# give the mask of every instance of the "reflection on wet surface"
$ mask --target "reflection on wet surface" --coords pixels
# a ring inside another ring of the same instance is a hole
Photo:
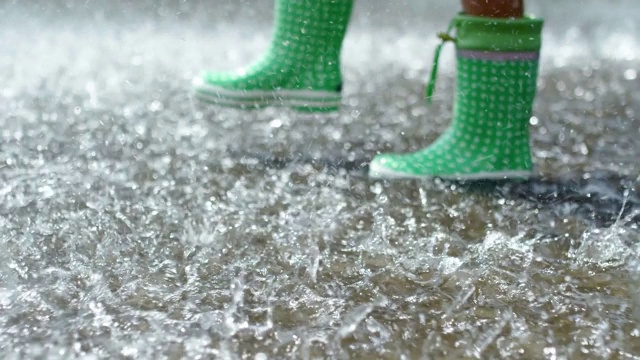
[[[362,169],[376,151],[417,149],[434,140],[448,125],[453,81],[451,48],[446,53],[434,104],[428,108],[422,99],[435,36],[455,8],[403,2],[385,12],[385,2],[360,3],[345,48],[345,101],[341,114],[309,116],[277,108],[246,112],[199,105],[186,92],[192,77],[202,68],[227,68],[250,61],[267,45],[268,17],[253,22],[259,11],[228,3],[218,13],[197,2],[70,5],[64,3],[4,5],[1,12],[12,16],[0,25],[0,246],[0,339],[2,356],[61,358],[80,356],[144,358],[311,358],[324,357],[383,358],[416,357],[631,358],[640,352],[638,317],[640,266],[638,259],[638,123],[639,101],[637,28],[631,21],[635,6],[628,0],[606,8],[595,2],[583,2],[572,22],[563,21],[572,4],[541,1],[531,6],[548,18],[539,94],[531,127],[538,178],[518,184],[462,184],[439,181],[377,182],[362,177]]]

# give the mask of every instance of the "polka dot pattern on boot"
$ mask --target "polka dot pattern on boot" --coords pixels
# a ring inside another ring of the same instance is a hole
[[[537,57],[527,56],[515,60],[501,59],[481,59],[459,56],[457,68],[457,86],[454,105],[453,117],[450,127],[430,146],[417,152],[406,154],[385,154],[377,156],[372,162],[370,173],[371,177],[414,178],[437,176],[451,178],[498,178],[515,174],[528,174],[532,166],[529,144],[529,133],[528,124],[535,96],[538,65]]]

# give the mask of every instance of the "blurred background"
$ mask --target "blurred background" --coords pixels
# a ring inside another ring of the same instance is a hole
[[[227,358],[234,359],[299,358],[638,358],[640,266],[638,259],[638,205],[640,81],[640,8],[635,0],[528,0],[528,12],[546,19],[537,102],[530,122],[536,171],[554,181],[479,192],[436,181],[374,182],[338,166],[321,166],[370,157],[379,151],[406,151],[423,148],[449,126],[454,85],[453,46],[444,49],[435,103],[427,108],[423,94],[439,32],[459,9],[458,2],[358,0],[343,51],[345,98],[339,114],[306,116],[283,109],[240,111],[199,104],[190,96],[190,80],[202,70],[226,70],[249,64],[267,47],[274,13],[272,1],[59,1],[5,1],[0,2],[0,318],[0,358]],[[276,156],[286,161],[262,161]]]

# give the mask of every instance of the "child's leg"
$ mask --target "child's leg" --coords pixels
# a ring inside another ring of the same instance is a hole
[[[464,13],[469,15],[486,17],[509,18],[518,18],[523,17],[524,11],[524,0],[462,0],[462,4]]]
[[[252,108],[271,105],[285,105],[307,111],[328,111],[337,110],[341,102],[341,92],[342,84],[340,64],[340,54],[354,0],[275,0],[275,19],[273,37],[269,48],[260,60],[254,63],[245,70],[231,73],[207,72],[194,80],[195,95],[200,99],[221,105],[246,108]]]
[[[456,179],[513,179],[530,177],[532,168],[528,125],[535,96],[539,53],[541,42],[542,20],[529,17],[514,17],[522,14],[522,1],[502,0],[462,0],[465,12],[454,19],[457,54],[457,79],[454,100],[453,116],[450,127],[431,145],[421,150],[406,154],[382,154],[375,157],[370,165],[370,176],[376,178],[421,178],[438,177]]]

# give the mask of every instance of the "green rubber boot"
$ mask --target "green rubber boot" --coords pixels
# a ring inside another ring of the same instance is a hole
[[[246,69],[231,73],[208,72],[195,79],[193,85],[196,96],[205,101],[221,105],[244,108],[258,108],[268,106],[287,106],[306,111],[333,111],[338,109],[341,103],[342,79],[340,65],[340,55],[342,43],[345,36],[354,0],[276,0],[275,9],[275,27],[270,46],[261,59]]]
[[[457,30],[457,39],[441,34],[443,40],[455,40],[457,50],[457,85],[451,126],[430,146],[417,152],[406,154],[382,154],[375,157],[370,165],[369,176],[375,178],[423,178],[434,177],[459,180],[490,179],[523,179],[531,176],[532,164],[530,150],[528,125],[536,92],[539,52],[541,45],[542,20],[533,18],[511,19],[501,19],[458,15],[451,23]],[[435,65],[431,82],[428,88],[428,98],[433,90],[436,69]],[[436,66],[440,47],[436,52]]]

